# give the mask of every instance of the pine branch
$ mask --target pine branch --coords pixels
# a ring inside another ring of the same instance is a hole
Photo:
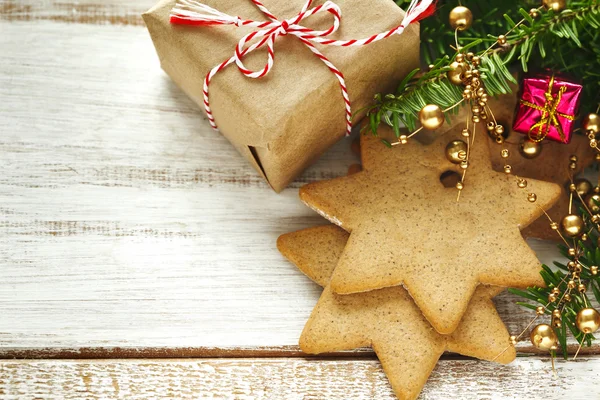
[[[582,0],[569,2],[570,9],[557,14],[550,10],[541,10],[538,19],[531,18],[526,10],[520,7],[505,14],[501,30],[491,34],[459,38],[461,52],[472,51],[482,57],[481,78],[490,96],[511,92],[508,82],[515,82],[508,68],[517,64],[522,71],[528,71],[531,66],[544,67],[571,73],[584,80],[584,93],[581,110],[586,113],[595,110],[600,100],[600,31],[600,6],[596,0]],[[445,76],[457,54],[440,48],[436,53],[426,47],[423,54],[443,54],[427,72],[413,72],[410,79],[403,82],[395,93],[376,97],[375,103],[368,111],[371,131],[375,134],[382,120],[393,127],[399,136],[398,124],[402,122],[411,130],[415,129],[419,111],[425,104],[436,104],[443,108],[449,107],[461,99],[461,89],[452,85]],[[497,34],[503,34],[510,29],[514,29],[507,38],[507,44],[497,48],[483,57],[486,48],[497,40]],[[435,40],[435,36],[428,39],[426,24],[437,23],[435,19],[422,21],[424,41]],[[492,17],[493,22],[487,22],[490,18],[486,16],[481,20],[486,29],[491,29],[500,22]],[[512,14],[525,19],[526,23],[516,27]],[[454,42],[454,32],[449,28],[444,32],[451,35]]]

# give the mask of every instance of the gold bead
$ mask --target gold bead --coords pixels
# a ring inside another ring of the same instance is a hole
[[[485,93],[485,89],[481,87],[477,89],[476,93],[477,97],[480,97],[487,93]]]
[[[466,153],[468,149],[468,145],[464,141],[460,140],[454,140],[449,142],[445,150],[445,155],[448,160],[449,161],[454,164],[459,164],[464,161],[466,157]]]
[[[489,102],[488,101],[488,95],[486,94],[482,94],[484,95],[480,96],[480,100],[485,103]]]
[[[546,324],[540,324],[535,327],[532,331],[530,335],[530,340],[534,346],[541,350],[557,350],[558,339],[552,327]]]
[[[600,327],[600,313],[592,308],[585,308],[580,310],[577,314],[576,321],[577,328],[584,333],[589,334],[596,332]]]
[[[568,251],[569,256],[573,256],[572,257],[576,255],[577,254],[575,249],[573,248],[569,248]]]
[[[481,98],[482,97],[484,96],[480,96],[480,101],[479,99],[478,103],[481,107],[485,107],[487,103],[485,102],[487,101],[482,101]]]
[[[506,36],[504,35],[499,35],[498,38],[498,43],[502,45],[506,44],[507,40]]]
[[[583,233],[584,227],[584,223],[582,219],[578,215],[574,214],[569,214],[562,219],[561,224],[562,231],[568,236],[573,238],[579,236]]]
[[[560,294],[560,289],[556,287],[552,289],[552,293],[557,296]]]
[[[470,131],[466,128],[464,128],[461,133],[463,137],[469,137],[470,133]]]
[[[564,302],[568,302],[567,303],[571,301],[572,299],[570,294],[568,293],[566,293],[563,297]]]
[[[574,184],[570,184],[569,187],[568,186],[570,192],[576,192],[576,185]]]
[[[471,61],[474,66],[479,66],[481,62],[481,58],[478,56],[474,56]],[[480,71],[477,71],[477,75],[478,73]],[[475,71],[474,72],[475,74]]]
[[[534,193],[529,193],[527,197],[527,200],[532,203],[536,202],[537,198],[537,195]]]
[[[476,105],[473,105],[471,109],[472,113],[477,114],[479,114],[481,111],[480,107]]]
[[[479,123],[480,121],[480,116],[478,115],[472,115],[472,117],[471,118],[473,123]]]
[[[488,116],[486,112],[482,112],[480,115],[481,120],[485,120],[483,121],[487,120]]]
[[[597,146],[597,142],[596,139],[591,139],[589,143],[590,147],[594,148]]]
[[[557,300],[557,299],[556,295],[552,294],[551,294],[549,295],[548,296],[548,301],[551,302],[556,302]]]
[[[570,162],[569,165],[569,169],[573,170],[577,169],[577,163],[575,162]]]
[[[462,182],[458,182],[456,185],[456,188],[459,190],[463,190],[464,188],[464,184]]]
[[[576,286],[576,284],[574,280],[570,280],[569,282],[568,280],[567,287],[570,289],[574,289]]]
[[[497,144],[503,144],[505,140],[503,136],[499,135],[495,137],[495,140]]]
[[[460,163],[460,167],[463,169],[467,169],[469,165],[468,161],[465,160]],[[466,157],[466,154],[465,155]]]
[[[477,69],[473,69],[472,68],[471,73],[474,77],[478,77],[479,75],[479,70]],[[474,59],[478,57],[476,56],[474,57],[472,58]],[[472,60],[471,62],[473,62]]]
[[[554,10],[555,12],[559,12],[563,10],[566,6],[566,0],[543,0],[543,4],[546,8]]]
[[[451,10],[449,16],[449,20],[450,24],[453,29],[458,29],[459,31],[463,31],[467,29],[471,26],[473,20],[473,16],[471,11],[467,7],[461,6],[457,6]]]
[[[539,156],[542,150],[542,146],[541,142],[530,141],[527,137],[521,139],[519,150],[522,156],[527,159],[533,159]]]
[[[600,215],[596,214],[593,214],[591,218],[592,222],[597,224],[600,223]]]
[[[422,108],[419,113],[419,117],[420,121],[424,128],[431,130],[435,130],[442,126],[444,122],[444,115],[440,107],[436,105],[430,104]]]
[[[473,78],[471,80],[471,85],[474,87],[479,87],[480,83],[480,82],[479,78],[475,77],[475,72],[473,71],[471,71],[471,73],[473,76]]]
[[[595,214],[600,212],[600,207],[596,202],[600,203],[600,195],[596,193],[594,193],[586,198],[586,202],[589,209]]]
[[[487,123],[486,128],[489,132],[493,132],[495,130],[496,124],[493,122],[491,121]]]
[[[599,268],[597,267],[599,266],[591,266],[590,269],[590,273],[595,276],[598,275]]]
[[[590,181],[584,178],[579,178],[574,181],[576,192],[580,195],[578,196],[584,197],[591,193],[593,189],[593,186]]]
[[[456,85],[462,85],[463,83],[463,75],[465,71],[466,67],[462,62],[455,61],[450,64],[451,70],[447,72],[447,76],[451,83],[455,84]]]
[[[576,162],[578,161],[578,157],[575,155],[570,155],[569,160],[572,162]]]
[[[501,153],[501,157],[503,158],[507,158],[511,155],[510,154],[508,149],[502,149]]]
[[[586,290],[586,286],[584,284],[580,284],[577,286],[577,290],[582,293],[584,293]]]
[[[580,278],[580,274],[577,272],[573,272],[571,275],[573,279],[578,279]]]
[[[472,72],[469,70],[470,71],[466,71],[464,74],[465,79],[469,81],[473,76]],[[465,88],[470,90],[474,88],[472,86],[471,84],[467,84]]]
[[[542,306],[538,306],[536,309],[536,313],[539,315],[541,315],[545,314],[545,308]]]
[[[472,61],[472,60],[475,55],[473,52],[469,52],[466,54],[467,60]]]
[[[518,178],[517,182],[517,186],[520,188],[526,188],[527,186],[527,180],[523,178]]]
[[[469,89],[465,89],[463,92],[463,98],[467,99],[471,99],[472,97],[472,91]]]
[[[512,334],[509,338],[510,342],[513,346],[517,344],[517,337],[513,335]]]
[[[508,164],[504,166],[504,171],[506,174],[510,174],[512,171],[512,167]]]
[[[403,144],[407,144],[408,140],[408,139],[407,135],[401,135],[399,138],[400,143]]]
[[[588,239],[588,235],[585,233],[584,232],[581,236],[580,240],[583,241],[587,241]]]
[[[539,12],[538,9],[534,8],[532,8],[531,10],[530,8],[529,15],[533,18],[537,18],[539,16]]]
[[[561,319],[557,318],[554,318],[552,321],[552,326],[555,328],[561,328],[562,326],[562,324]]]
[[[501,135],[504,133],[504,127],[502,125],[498,124],[499,125],[496,125],[494,129],[496,134]]]
[[[555,222],[551,222],[550,225],[551,229],[554,230],[558,230],[558,224]]]
[[[561,318],[561,314],[560,310],[557,309],[552,312],[553,319],[554,318]]]
[[[460,53],[456,55],[455,60],[456,62],[461,63],[464,61],[464,54]]]
[[[584,119],[582,123],[582,127],[585,132],[590,132],[594,134],[598,134],[600,131],[600,117],[598,114],[594,113],[589,113]]]
[[[570,261],[567,263],[567,267],[568,267],[570,271],[573,271],[577,265],[578,264],[574,261]]]

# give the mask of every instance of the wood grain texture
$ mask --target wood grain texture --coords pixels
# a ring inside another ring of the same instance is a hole
[[[390,400],[395,398],[379,364],[376,360],[283,359],[249,359],[163,360],[51,361],[0,361],[0,396],[6,400],[48,399],[52,398],[71,399],[125,399],[169,398],[188,399],[194,398],[253,399],[325,399]],[[557,362],[557,377],[552,376],[550,359],[522,358],[507,366],[472,360],[442,360],[433,372],[421,395],[421,399],[488,399],[525,398],[532,399],[568,397],[575,399],[599,397],[600,357],[580,358],[577,362]]]
[[[17,21],[31,21],[45,20],[69,23],[125,25],[144,25],[140,13],[153,6],[154,0],[130,0],[126,2],[115,0],[87,0],[81,1],[41,0],[0,0],[0,20]]]
[[[0,356],[107,356],[214,356],[236,350],[273,349],[279,355],[297,354],[296,341],[321,291],[281,257],[275,247],[275,239],[284,232],[327,223],[299,202],[296,189],[304,183],[344,175],[357,158],[349,150],[350,140],[343,140],[281,195],[274,194],[222,136],[210,129],[202,113],[160,70],[149,36],[142,26],[71,24],[58,19],[37,17],[44,14],[71,15],[62,2],[2,1],[0,28],[0,160]],[[523,327],[532,315],[513,304],[513,298],[504,294],[497,302],[513,333]],[[116,11],[105,15],[120,15],[129,7],[136,12],[146,9],[152,2],[138,0],[122,6],[116,1],[103,2],[102,7],[114,5]],[[532,242],[546,263],[557,255],[552,244]],[[10,18],[27,5],[33,18]],[[78,6],[94,4],[89,1],[79,1]]]

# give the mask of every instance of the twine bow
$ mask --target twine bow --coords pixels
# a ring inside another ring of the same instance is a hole
[[[212,79],[216,74],[231,64],[235,62],[238,68],[246,77],[255,79],[265,77],[271,70],[274,63],[274,43],[278,36],[292,35],[297,38],[319,59],[325,64],[338,80],[345,105],[346,117],[346,134],[349,135],[352,127],[352,114],[350,101],[343,73],[324,55],[315,47],[315,43],[325,45],[346,47],[367,45],[394,35],[403,33],[405,27],[430,15],[434,12],[434,0],[412,0],[403,20],[400,25],[388,31],[359,40],[335,40],[326,38],[338,30],[341,20],[341,10],[334,2],[328,1],[321,5],[311,8],[313,0],[307,0],[298,15],[286,20],[280,20],[274,15],[258,0],[250,0],[270,20],[262,22],[244,19],[238,16],[228,15],[195,0],[178,0],[171,12],[170,22],[176,24],[198,26],[225,25],[233,25],[237,27],[253,27],[259,29],[242,37],[236,46],[233,56],[213,68],[206,76],[203,87],[204,105],[208,119],[213,128],[218,129],[210,107],[209,94],[209,86]],[[333,23],[328,29],[316,31],[299,24],[306,18],[322,12],[327,12],[333,16]],[[250,53],[264,46],[267,48],[267,60],[263,69],[253,70],[247,68],[243,62],[243,58]]]
[[[550,127],[555,127],[559,134],[560,139],[564,142],[566,141],[566,137],[559,120],[558,117],[562,117],[571,121],[575,120],[575,116],[562,113],[557,110],[563,95],[567,91],[567,86],[561,86],[555,97],[552,93],[555,78],[553,74],[548,85],[548,89],[544,95],[546,100],[544,105],[540,106],[521,99],[519,103],[526,106],[542,112],[540,120],[530,128],[529,133],[530,140],[537,142],[543,141],[550,131]],[[535,132],[536,128],[538,130],[537,135]]]

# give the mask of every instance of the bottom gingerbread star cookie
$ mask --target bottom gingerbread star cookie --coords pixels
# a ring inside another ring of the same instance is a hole
[[[418,396],[439,358],[446,350],[481,359],[509,363],[515,358],[515,351],[509,342],[509,334],[490,299],[503,289],[497,287],[481,286],[477,289],[458,328],[451,335],[441,335],[432,328],[406,290],[399,286],[364,293],[345,295],[337,295],[332,292],[328,283],[350,235],[335,225],[307,229],[283,235],[278,240],[277,245],[282,254],[292,262],[311,279],[325,288],[300,338],[300,346],[303,351],[313,354],[353,349],[370,346],[376,353],[396,395],[401,399],[413,399]]]

